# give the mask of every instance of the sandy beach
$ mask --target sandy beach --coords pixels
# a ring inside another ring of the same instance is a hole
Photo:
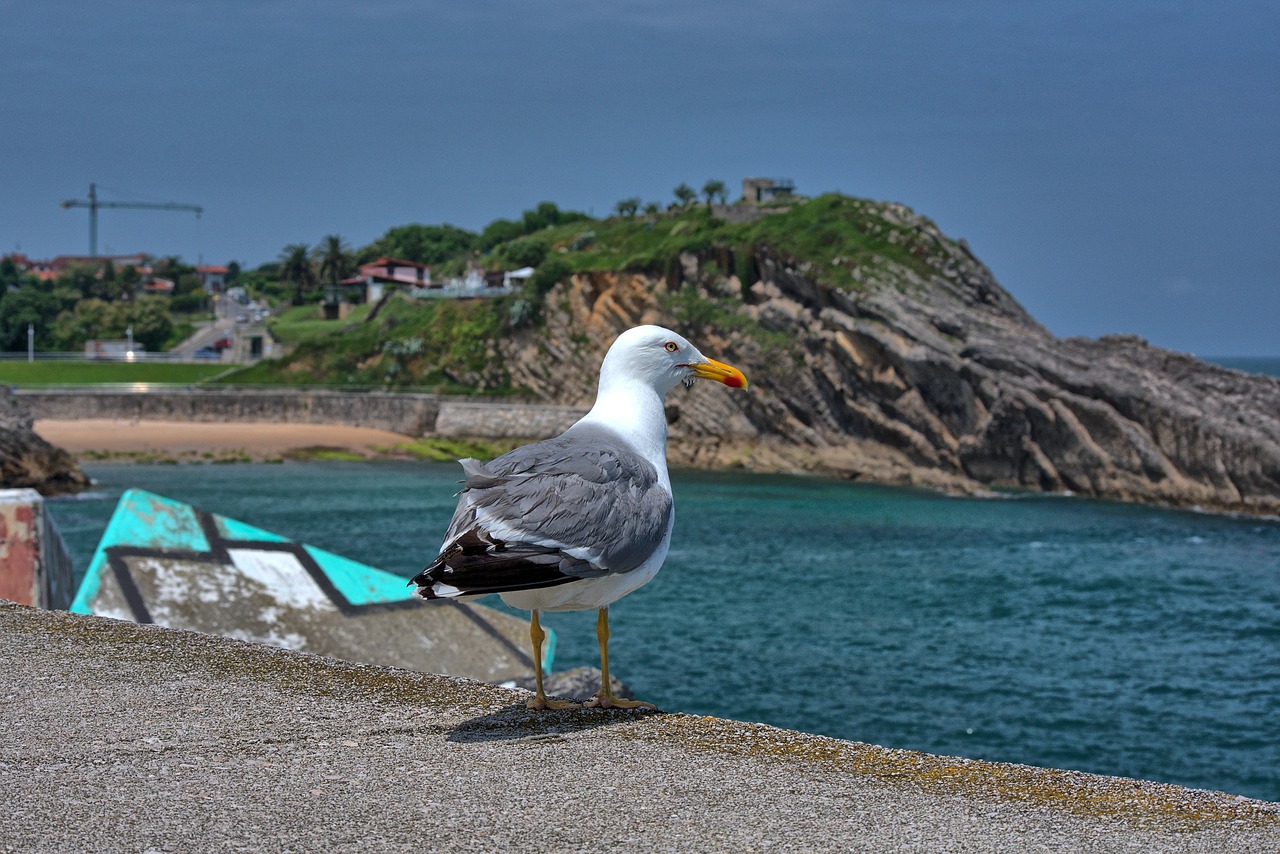
[[[305,455],[318,449],[335,449],[366,457],[386,456],[400,445],[414,441],[414,437],[380,430],[339,425],[223,422],[217,423],[147,420],[99,419],[58,420],[42,419],[35,422],[35,432],[49,442],[78,456],[90,458],[135,457],[149,454],[163,458],[215,458],[228,454],[255,459],[266,459]]]

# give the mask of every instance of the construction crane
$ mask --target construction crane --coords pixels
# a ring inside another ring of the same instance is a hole
[[[88,200],[64,200],[61,204],[61,208],[85,207],[89,209],[89,239],[91,260],[97,260],[97,213],[99,208],[122,208],[191,211],[199,218],[203,211],[202,206],[176,203],[111,202],[97,200],[96,185],[91,183],[89,189]]]

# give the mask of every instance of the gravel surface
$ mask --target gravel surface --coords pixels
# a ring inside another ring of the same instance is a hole
[[[463,680],[343,662],[205,635],[2,604],[0,627],[0,852],[191,851],[503,850],[593,851],[619,845],[642,851],[1280,851],[1280,805],[1147,782],[898,751],[738,722],[676,714],[590,710],[530,714],[523,707],[529,693]]]

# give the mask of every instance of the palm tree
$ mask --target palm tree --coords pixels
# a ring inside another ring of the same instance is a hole
[[[294,286],[294,305],[302,304],[306,292],[313,288],[317,279],[312,265],[310,248],[304,243],[288,244],[281,253],[279,273],[281,280]]]
[[[702,191],[707,200],[708,207],[711,205],[714,199],[719,198],[722,204],[724,203],[726,194],[726,188],[724,182],[712,179],[707,181],[702,189]]]
[[[697,199],[697,192],[686,183],[682,182],[672,191],[680,206],[686,206]]]
[[[321,244],[315,250],[315,258],[318,263],[319,278],[326,283],[326,299],[331,302],[337,302],[340,283],[353,269],[354,265],[350,250],[338,234],[324,236]]]

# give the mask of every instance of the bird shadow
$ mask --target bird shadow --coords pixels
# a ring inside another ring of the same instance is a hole
[[[452,728],[446,737],[446,741],[456,743],[477,743],[503,741],[524,741],[532,743],[550,743],[561,740],[572,733],[619,725],[665,714],[661,711],[650,709],[577,709],[536,711],[528,709],[524,703],[517,703],[494,712],[469,719]]]

